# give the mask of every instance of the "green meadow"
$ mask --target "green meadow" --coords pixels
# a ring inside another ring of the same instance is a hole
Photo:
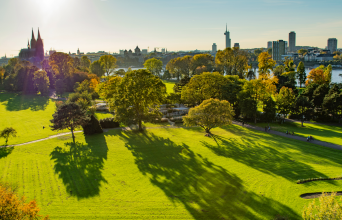
[[[132,131],[112,130],[102,134],[86,137],[78,132],[75,145],[69,135],[23,146],[1,149],[0,158],[0,180],[19,185],[19,193],[30,199],[36,199],[41,209],[41,214],[50,215],[51,219],[227,219],[271,219],[278,214],[287,216],[291,219],[300,219],[303,207],[311,201],[298,197],[304,193],[341,190],[342,181],[320,181],[302,184],[296,184],[297,179],[316,177],[334,177],[342,174],[342,152],[309,143],[297,141],[233,125],[227,127],[214,129],[215,138],[204,137],[204,131],[199,128],[163,128],[149,129],[142,133]]]

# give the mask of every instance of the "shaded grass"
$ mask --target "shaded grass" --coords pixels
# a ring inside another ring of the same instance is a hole
[[[301,127],[301,123],[297,122],[285,122],[284,124],[274,123],[270,123],[271,129],[285,133],[286,133],[286,131],[292,132],[293,131],[296,135],[304,137],[313,136],[313,138],[318,140],[327,142],[335,144],[342,145],[342,127],[337,126],[333,126],[320,124],[316,124],[304,123],[305,127]],[[268,126],[268,123],[258,123],[257,126],[262,127]]]
[[[0,180],[19,185],[19,191],[30,199],[36,199],[44,215],[49,214],[52,219],[226,219],[272,219],[278,214],[287,216],[291,219],[300,219],[302,208],[311,201],[302,199],[298,196],[304,193],[341,190],[341,181],[322,181],[296,185],[296,180],[305,178],[339,176],[342,172],[342,152],[312,144],[281,137],[233,125],[228,127],[212,129],[213,138],[205,137],[202,128],[153,129],[142,132],[115,130],[85,138],[82,134],[76,134],[76,145],[70,143],[71,139],[53,139],[33,144],[16,147],[4,157],[0,157]]]

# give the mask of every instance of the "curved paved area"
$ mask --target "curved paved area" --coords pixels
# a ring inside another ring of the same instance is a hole
[[[281,136],[288,138],[294,139],[299,141],[303,141],[307,142],[307,139],[304,137],[293,135],[288,135],[282,132],[277,131],[273,131],[271,126],[271,130],[267,133],[278,135]],[[309,142],[315,144],[320,145],[325,147],[334,148],[332,149],[342,150],[342,145],[338,145],[330,143],[317,140],[314,140]],[[244,127],[248,128],[265,132],[264,128],[263,128],[249,124],[245,124]],[[233,121],[235,122],[232,123],[234,124],[242,126],[242,123]]]

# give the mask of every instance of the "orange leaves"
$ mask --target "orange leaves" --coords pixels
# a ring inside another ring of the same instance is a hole
[[[308,85],[311,83],[315,83],[320,85],[325,84],[330,84],[331,80],[332,68],[330,64],[328,67],[324,68],[324,66],[321,66],[315,69],[311,70],[308,76],[305,84]]]

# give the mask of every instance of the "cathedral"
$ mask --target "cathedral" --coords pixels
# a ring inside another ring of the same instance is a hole
[[[31,42],[28,41],[28,43],[27,48],[21,50],[19,54],[19,58],[23,60],[27,60],[33,63],[37,62],[41,62],[44,58],[44,48],[43,41],[40,35],[39,28],[38,31],[38,37],[36,41],[33,30],[32,29],[32,33]]]

